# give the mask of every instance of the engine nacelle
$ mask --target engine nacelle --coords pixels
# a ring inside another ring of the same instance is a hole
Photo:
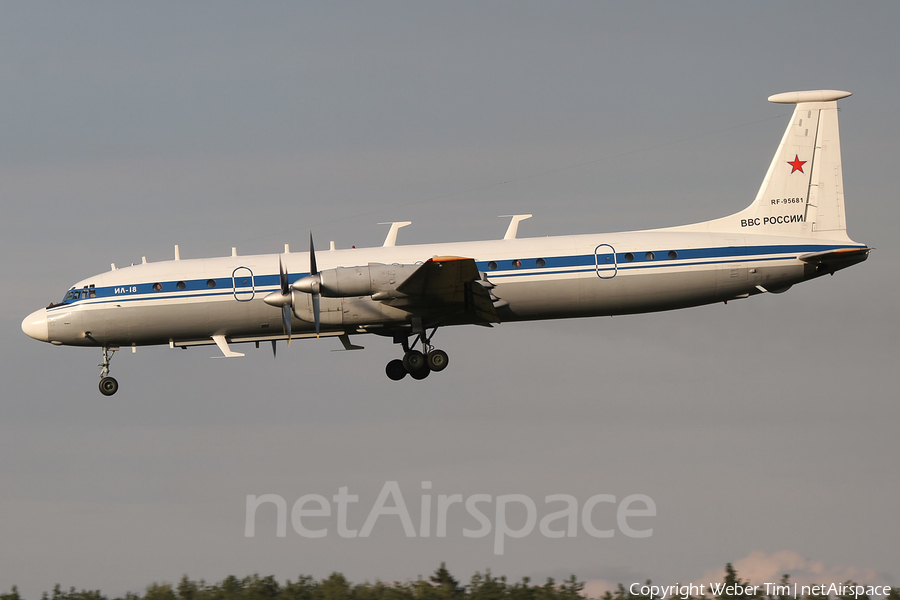
[[[321,298],[320,303],[320,322],[322,326],[355,326],[390,323],[391,322],[402,323],[407,321],[410,313],[364,296],[363,297]],[[294,316],[298,319],[310,323],[314,322],[313,302],[311,294],[294,291],[293,296],[292,308]]]
[[[294,284],[294,288],[305,292],[308,285],[312,291],[312,283],[318,283],[318,291],[322,297],[338,298],[368,296],[382,292],[390,295],[404,281],[418,269],[421,265],[388,265],[372,263],[366,266],[348,267],[340,267],[321,271],[316,275],[312,275],[302,279]],[[308,284],[303,280],[309,280]]]

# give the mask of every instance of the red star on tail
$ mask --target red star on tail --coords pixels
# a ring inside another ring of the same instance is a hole
[[[802,166],[808,161],[800,161],[799,156],[795,154],[795,159],[792,161],[788,161],[788,164],[792,166],[791,174],[797,171],[804,173]]]

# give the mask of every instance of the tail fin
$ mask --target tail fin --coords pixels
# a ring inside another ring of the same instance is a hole
[[[817,90],[782,93],[769,97],[769,102],[796,105],[792,117],[754,202],[748,208],[731,216],[701,224],[710,231],[771,234],[776,235],[848,240],[846,229],[837,106],[837,100],[850,96],[850,92],[831,90]]]

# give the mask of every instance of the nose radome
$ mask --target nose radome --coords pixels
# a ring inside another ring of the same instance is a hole
[[[34,339],[45,342],[49,342],[49,331],[47,318],[45,309],[41,309],[32,313],[22,321],[22,329],[25,334]]]

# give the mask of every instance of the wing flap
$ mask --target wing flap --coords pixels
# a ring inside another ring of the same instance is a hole
[[[464,283],[479,279],[480,275],[474,260],[458,257],[434,257],[424,263],[411,275],[397,287],[397,291],[411,296],[428,297],[450,303],[459,303],[464,301]]]
[[[397,287],[397,291],[408,296],[408,306],[413,310],[417,308],[436,309],[448,312],[462,311],[470,315],[475,322],[500,322],[488,291],[477,282],[481,277],[474,259],[450,256],[432,258],[425,262],[411,275]]]

